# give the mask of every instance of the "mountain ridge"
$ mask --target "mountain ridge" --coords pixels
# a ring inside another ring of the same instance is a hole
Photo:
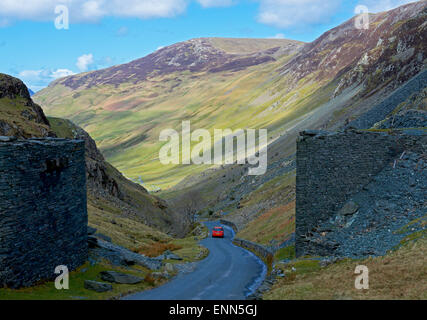
[[[195,38],[158,49],[154,52],[146,56],[118,66],[113,66],[109,68],[71,76],[54,81],[51,85],[62,84],[75,90],[85,84],[87,88],[101,84],[106,84],[119,85],[127,80],[135,82],[146,80],[150,77],[156,75],[161,75],[184,71],[197,72],[208,71],[206,72],[233,71],[243,69],[247,67],[260,64],[274,60],[274,54],[281,48],[284,50],[295,50],[303,44],[299,41],[289,40],[263,39],[264,45],[256,46],[259,49],[248,53],[233,53],[227,52],[233,41],[237,42],[239,48],[245,48],[245,42],[249,43],[259,41],[259,39],[206,38]]]

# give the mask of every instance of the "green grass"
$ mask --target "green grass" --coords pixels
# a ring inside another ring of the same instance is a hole
[[[274,256],[274,260],[277,261],[288,259],[294,259],[295,257],[295,247],[293,244],[292,246],[288,246],[280,249],[277,251],[276,252]]]
[[[52,129],[57,135],[59,137],[71,139],[74,138],[74,132],[68,120],[57,118],[52,117],[48,117],[48,120],[50,124]]]
[[[47,125],[36,122],[36,112],[31,108],[27,106],[27,102],[24,98],[18,97],[13,99],[7,98],[0,98],[0,122],[7,123],[10,127],[10,131],[7,135],[14,136],[22,136],[26,138],[35,137],[39,137],[45,135],[49,130]]]
[[[69,290],[57,290],[53,281],[44,282],[32,287],[19,289],[15,290],[6,288],[0,289],[0,300],[83,300],[81,299],[98,300],[113,299],[129,293],[147,290],[153,287],[151,282],[144,281],[136,285],[116,284],[112,284],[114,290],[102,293],[98,293],[84,288],[84,280],[93,280],[101,282],[105,282],[100,277],[99,273],[103,271],[115,271],[129,274],[144,278],[150,273],[146,268],[136,266],[129,270],[125,268],[117,267],[104,262],[93,265],[87,263],[75,271],[69,273]],[[155,284],[157,286],[160,282]]]

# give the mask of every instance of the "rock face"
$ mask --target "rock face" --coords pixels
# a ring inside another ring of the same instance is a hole
[[[0,135],[5,136],[14,136],[22,138],[37,137],[55,137],[55,134],[49,129],[49,123],[40,106],[34,103],[31,98],[28,90],[24,83],[20,80],[5,74],[0,73]],[[26,121],[28,125],[24,127],[19,125]]]
[[[99,239],[94,236],[89,236],[89,242],[92,249],[91,251],[91,255],[98,260],[104,259],[108,260],[112,264],[120,266],[139,265],[147,268],[151,270],[159,270],[162,266],[162,261],[158,259],[152,258],[147,257],[143,255],[135,253],[127,249],[106,241]]]
[[[390,237],[394,232],[422,214],[427,190],[427,181],[424,155],[427,142],[427,135],[425,131],[408,131],[392,134],[362,131],[349,131],[338,133],[311,135],[303,135],[297,144],[296,213],[296,255],[301,256],[308,254],[319,255],[364,256],[370,254],[381,253],[390,248],[403,238],[404,234]]]
[[[56,277],[54,271],[57,266],[64,265],[71,271],[85,262],[88,256],[87,233],[87,212],[84,145],[83,141],[54,139],[21,140],[5,142],[0,142],[0,219],[0,286],[15,288],[32,285],[38,281]]]

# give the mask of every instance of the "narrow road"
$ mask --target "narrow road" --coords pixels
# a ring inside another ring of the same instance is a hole
[[[200,242],[201,244],[209,249],[210,253],[208,257],[198,263],[194,271],[186,274],[180,274],[169,282],[164,285],[154,289],[134,294],[124,297],[125,300],[239,300],[243,299],[256,288],[265,276],[266,271],[266,267],[255,255],[243,249],[232,244],[232,239],[234,235],[232,230],[224,226],[225,234],[225,239],[215,239],[210,236]],[[208,226],[211,235],[211,229],[220,224],[213,222],[204,223]]]

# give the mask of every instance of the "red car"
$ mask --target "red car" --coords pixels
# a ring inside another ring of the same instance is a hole
[[[212,237],[215,238],[215,237],[224,238],[224,231],[223,227],[214,227],[212,231]]]

